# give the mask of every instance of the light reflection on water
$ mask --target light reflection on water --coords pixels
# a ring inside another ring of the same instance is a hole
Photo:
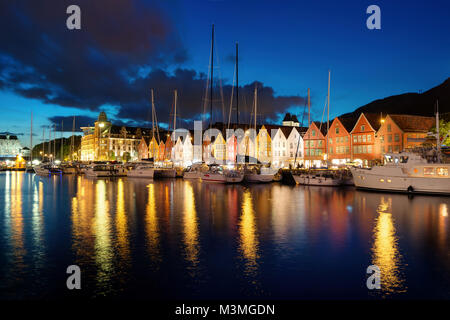
[[[404,282],[401,266],[402,257],[399,251],[398,244],[398,238],[396,234],[396,230],[391,212],[392,208],[392,198],[382,196],[377,211],[379,215],[376,219],[376,225],[374,229],[374,241],[372,249],[373,253],[373,264],[379,267],[381,272],[381,289],[383,293],[389,294],[403,292],[405,291]]]
[[[6,281],[0,281],[0,298],[41,297],[69,297],[73,294],[64,289],[66,267],[72,264],[79,265],[83,273],[82,295],[152,298],[256,298],[261,297],[284,298],[345,298],[428,297],[449,298],[450,276],[450,244],[448,216],[449,198],[418,196],[412,198],[402,195],[361,192],[350,189],[289,187],[278,184],[245,186],[237,185],[210,185],[192,181],[174,180],[104,179],[92,180],[79,176],[41,177],[21,172],[0,173],[0,271]],[[382,291],[370,293],[365,286],[365,270],[372,263],[381,268]]]

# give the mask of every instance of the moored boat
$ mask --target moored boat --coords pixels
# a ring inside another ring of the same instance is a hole
[[[85,174],[88,177],[111,177],[126,176],[127,172],[126,168],[120,165],[110,164],[93,164],[86,169]]]
[[[395,154],[385,154],[385,164],[382,166],[376,166],[369,169],[355,168],[350,168],[357,188],[382,191],[390,191],[410,193],[450,194],[450,178],[449,174],[450,168],[450,164],[436,163],[429,163],[419,155],[407,152]]]
[[[132,177],[149,178],[153,178],[154,176],[154,172],[155,170],[153,166],[148,164],[141,164],[143,165],[138,165],[133,169],[128,171],[127,174],[128,177]]]

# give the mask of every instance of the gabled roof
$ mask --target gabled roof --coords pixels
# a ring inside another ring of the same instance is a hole
[[[405,132],[428,132],[435,124],[435,118],[431,117],[420,116],[410,115],[393,115],[389,114],[388,116],[399,126],[399,128]]]
[[[339,120],[349,134],[353,130],[354,126],[355,126],[358,119],[359,118],[353,117],[346,118],[338,117]]]
[[[286,113],[285,118],[284,116],[283,121],[292,121],[292,117],[290,113]]]
[[[378,131],[381,125],[382,114],[372,113],[364,113],[364,115],[372,127],[375,131]]]

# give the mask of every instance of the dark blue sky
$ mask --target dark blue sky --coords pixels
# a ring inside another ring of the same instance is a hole
[[[180,90],[179,102],[180,118],[187,119],[198,118],[202,111],[202,95],[206,80],[199,74],[208,72],[211,24],[216,26],[216,52],[219,64],[214,73],[221,77],[224,85],[226,112],[229,104],[229,88],[232,83],[234,63],[233,59],[235,42],[239,41],[240,55],[239,78],[243,94],[242,110],[251,106],[251,83],[260,81],[262,117],[274,122],[286,111],[302,112],[308,86],[311,88],[313,114],[319,121],[326,96],[328,69],[332,71],[330,111],[332,117],[350,111],[373,100],[391,95],[426,90],[441,83],[450,76],[450,4],[446,1],[229,1],[169,1],[165,2],[131,1],[124,7],[118,0],[98,1],[108,3],[108,10],[85,1],[63,2],[57,7],[47,0],[40,7],[30,1],[1,5],[0,58],[0,130],[26,134],[21,140],[28,145],[29,113],[33,110],[38,142],[42,132],[42,126],[72,115],[83,116],[86,123],[101,110],[106,110],[109,116],[125,122],[134,123],[148,119],[148,89],[153,86],[157,92],[158,114],[162,122],[166,121],[171,107],[171,91],[176,88]],[[82,31],[65,30],[65,7],[69,4],[79,4],[82,11]],[[366,7],[376,3],[381,9],[381,30],[367,30],[366,25]],[[214,118],[221,120],[221,110]],[[65,129],[72,125],[65,119]]]

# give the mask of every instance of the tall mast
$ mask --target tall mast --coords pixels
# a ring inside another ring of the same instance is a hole
[[[308,96],[308,130],[310,126],[310,88],[308,88],[308,94],[307,92]]]
[[[75,120],[75,116],[73,116],[72,134],[71,139],[70,156],[71,161],[73,161],[74,145],[74,136]]]
[[[239,86],[238,67],[238,42],[236,42],[236,111],[237,121],[237,125],[239,125]]]
[[[439,117],[439,112],[438,99],[436,102],[436,130],[437,154],[437,161],[438,163],[442,162],[440,160],[441,147],[440,138]]]
[[[42,145],[42,160],[41,158],[42,162],[45,158],[45,127],[43,127],[43,131],[42,140],[43,140]]]
[[[53,137],[53,155],[52,159],[55,159],[56,157],[56,124],[54,124]]]
[[[31,114],[30,131],[30,160],[31,162],[33,157],[32,153],[33,149],[32,138],[32,134],[33,114],[31,110]]]
[[[254,123],[255,133],[256,135],[257,126],[256,128],[257,124],[257,87],[255,84],[254,95]]]
[[[212,24],[212,31],[211,50],[211,62],[210,77],[211,81],[210,86],[210,129],[212,126],[213,106],[213,79],[214,59],[214,24]]]
[[[327,113],[327,133],[328,135],[329,125],[329,119],[330,103],[330,85],[331,71],[329,70],[328,84],[328,88],[327,103],[328,108]]]
[[[60,155],[61,159],[59,160],[63,161],[63,120],[61,123],[61,134],[60,149]]]
[[[49,126],[49,132],[48,147],[48,156],[50,160],[51,148],[51,126]]]
[[[177,107],[177,91],[175,88],[174,93],[174,123],[173,128],[175,134],[176,127],[176,123]],[[175,139],[175,136],[174,137]]]
[[[154,102],[154,91],[152,87],[151,91],[151,95],[152,111],[152,133],[154,138],[155,129],[157,134],[157,141],[159,146],[160,142],[159,131],[157,120],[156,112]]]

